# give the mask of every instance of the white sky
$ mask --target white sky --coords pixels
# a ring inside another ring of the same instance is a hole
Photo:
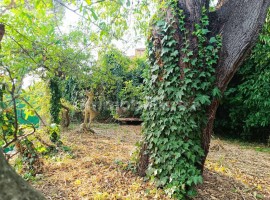
[[[217,5],[218,1],[219,0],[214,0],[212,1],[211,2],[212,7],[213,6]]]

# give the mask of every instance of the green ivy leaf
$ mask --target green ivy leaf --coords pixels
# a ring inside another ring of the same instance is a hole
[[[200,102],[202,104],[204,104],[209,105],[211,102],[209,96],[205,95],[201,95],[199,96],[194,100]]]
[[[193,54],[193,52],[191,51],[187,53],[187,56],[192,56]]]
[[[94,8],[90,8],[91,13],[95,20],[98,20],[98,17],[95,12]]]
[[[212,92],[212,94],[214,97],[221,98],[222,96],[222,94],[219,88],[217,87],[215,87]]]
[[[184,59],[183,57],[183,62],[186,63],[187,63],[191,60],[187,57],[185,57]]]
[[[209,41],[209,43],[216,43],[217,41],[215,37],[211,37]]]

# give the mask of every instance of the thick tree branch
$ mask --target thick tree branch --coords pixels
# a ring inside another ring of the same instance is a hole
[[[220,0],[216,12],[210,14],[210,28],[212,32],[212,35],[219,34],[222,36],[222,48],[220,54],[220,58],[217,66],[216,77],[217,86],[224,92],[228,84],[243,61],[255,43],[266,17],[268,9],[270,5],[270,0],[259,0],[255,1],[251,0]],[[217,108],[220,100],[214,99],[208,109],[207,116],[208,114],[208,121],[205,128],[203,129],[202,138],[202,144],[205,154],[202,163],[202,168],[203,170],[204,163],[209,150],[210,141]]]
[[[219,28],[219,32],[223,38],[222,45],[221,53],[220,55],[221,59],[219,60],[217,72],[217,78],[218,86],[224,91],[234,74],[254,45],[256,41],[263,24],[265,20],[268,9],[270,5],[270,0],[259,0],[255,1],[251,0],[226,0],[220,2],[221,7],[217,10],[216,15],[218,20],[221,25]]]
[[[0,22],[0,43],[5,33],[5,28],[4,24],[1,24]]]
[[[199,23],[201,16],[202,7],[206,6],[207,0],[179,0],[179,8],[183,10],[185,14],[186,18],[187,19],[189,23]]]

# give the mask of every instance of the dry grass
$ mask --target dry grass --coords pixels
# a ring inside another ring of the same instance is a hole
[[[48,199],[53,199],[57,200],[64,199],[92,199],[96,200],[115,199],[128,199],[133,200],[140,199],[169,199],[162,191],[157,189],[150,182],[146,181],[127,170],[127,163],[131,158],[131,154],[135,149],[135,143],[141,139],[140,126],[125,126],[101,124],[95,124],[94,129],[98,133],[94,135],[87,133],[79,133],[75,130],[66,131],[62,136],[65,145],[70,146],[73,152],[73,157],[67,156],[66,154],[44,160],[45,166],[45,172],[42,179],[36,182],[32,183],[35,187],[43,192]],[[270,199],[269,186],[270,158],[269,154],[256,152],[253,150],[243,150],[239,146],[216,140],[212,142],[212,148],[206,165],[207,169],[204,174],[204,184],[198,187],[199,195],[194,199],[242,199],[246,200],[259,198],[261,194],[266,199]]]
[[[114,125],[98,124],[93,127],[97,133],[96,135],[85,133],[79,133],[76,131],[70,131],[66,132],[62,135],[65,144],[71,147],[74,154],[74,158],[65,157],[60,159],[46,160],[45,169],[46,172],[43,179],[34,184],[36,188],[40,189],[48,199],[94,199],[98,200],[109,199],[168,199],[161,190],[157,190],[153,185],[125,169],[127,167],[126,163],[130,160],[131,153],[135,150],[135,144],[140,138],[140,126],[124,126]]]

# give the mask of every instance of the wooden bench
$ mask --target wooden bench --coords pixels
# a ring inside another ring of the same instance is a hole
[[[121,123],[132,124],[141,124],[143,121],[139,118],[117,118],[116,120]]]

